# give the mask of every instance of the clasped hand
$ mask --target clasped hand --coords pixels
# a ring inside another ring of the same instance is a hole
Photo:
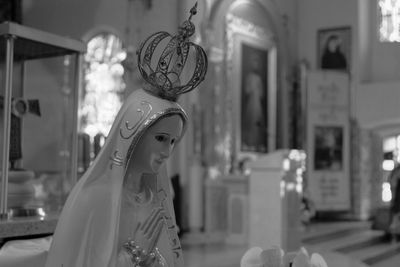
[[[163,228],[164,222],[163,222],[165,215],[164,209],[162,207],[158,207],[153,209],[149,216],[148,216],[144,222],[139,222],[134,233],[134,240],[136,244],[140,247],[140,259],[136,259],[135,261],[139,261],[146,266],[164,266],[164,260],[156,247]]]
[[[162,231],[163,225],[163,217],[166,215],[162,207],[158,207],[153,209],[151,213],[142,224],[140,221],[137,226],[136,230],[134,234],[134,239],[140,246],[143,250],[149,253],[153,251],[157,243]]]

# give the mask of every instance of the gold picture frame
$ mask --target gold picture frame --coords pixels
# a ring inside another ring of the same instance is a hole
[[[233,15],[227,16],[227,51],[228,87],[233,90],[233,100],[232,98],[234,117],[233,124],[234,130],[234,149],[238,159],[260,153],[267,153],[275,150],[276,144],[276,112],[277,78],[277,53],[276,44],[272,35],[261,28]],[[253,64],[258,61],[257,67]]]

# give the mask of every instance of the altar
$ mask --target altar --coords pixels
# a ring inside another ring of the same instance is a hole
[[[302,185],[305,162],[305,153],[298,150],[278,150],[257,159],[250,163],[251,171],[250,175],[235,174],[227,175],[222,175],[216,179],[206,181],[205,200],[205,231],[207,235],[229,244],[245,244],[267,248],[273,246],[279,246],[288,251],[297,250],[300,246],[300,205],[302,190]]]
[[[220,241],[232,244],[246,244],[248,236],[248,177],[244,175],[224,175],[215,180],[210,180],[206,181],[206,186],[205,229],[206,233],[212,235]]]
[[[304,152],[297,150],[278,150],[261,157],[252,163],[249,184],[249,247],[258,246],[265,249],[275,246],[281,247],[285,251],[297,251],[300,247],[300,205],[302,189],[302,183],[305,160],[305,156]]]

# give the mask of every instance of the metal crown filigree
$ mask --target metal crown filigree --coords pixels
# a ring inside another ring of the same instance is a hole
[[[160,97],[170,100],[175,101],[180,94],[186,93],[192,90],[196,87],[204,80],[207,70],[207,56],[202,47],[188,40],[195,32],[195,27],[191,20],[192,16],[197,13],[197,2],[191,9],[189,18],[179,27],[178,34],[173,36],[166,32],[157,32],[146,39],[141,45],[137,52],[138,58],[138,68],[143,78],[148,84],[144,89]],[[183,70],[191,76],[186,82],[181,81],[181,74]],[[161,51],[161,56],[155,55],[160,53],[157,51]],[[195,62],[193,67],[191,61]]]

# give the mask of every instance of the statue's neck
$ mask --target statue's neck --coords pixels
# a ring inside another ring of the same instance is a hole
[[[153,175],[142,173],[144,172],[131,171],[126,176],[124,182],[124,187],[131,192],[137,194],[142,192],[146,189],[150,189],[153,192],[157,192],[157,175]]]

